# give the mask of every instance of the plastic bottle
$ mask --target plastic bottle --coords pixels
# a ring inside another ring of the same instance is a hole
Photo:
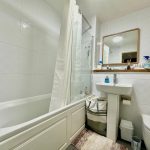
[[[100,60],[98,66],[97,67],[98,69],[102,69],[102,60]]]
[[[105,83],[110,83],[109,78],[110,77],[106,76],[105,81]]]

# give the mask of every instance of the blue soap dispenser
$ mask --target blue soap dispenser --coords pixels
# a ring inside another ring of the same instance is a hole
[[[109,78],[107,75],[105,78],[105,83],[110,83]]]

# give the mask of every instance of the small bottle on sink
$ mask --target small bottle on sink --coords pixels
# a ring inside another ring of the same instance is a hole
[[[105,83],[110,83],[109,78],[107,75],[105,78]]]

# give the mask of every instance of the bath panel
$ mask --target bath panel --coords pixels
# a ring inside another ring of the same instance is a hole
[[[75,103],[70,104],[65,107],[55,111],[47,113],[43,115],[26,122],[13,126],[6,128],[1,128],[0,131],[0,149],[3,150],[9,150],[7,149],[16,150],[29,150],[34,149],[39,150],[43,149],[44,150],[62,150],[66,148],[71,142],[80,132],[80,131],[84,129],[85,125],[85,99],[83,99]],[[7,133],[5,136],[5,131],[7,131]]]

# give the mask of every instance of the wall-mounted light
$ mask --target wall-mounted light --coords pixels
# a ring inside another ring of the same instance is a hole
[[[122,41],[123,39],[123,37],[121,36],[117,36],[112,39],[114,43],[118,43]]]

